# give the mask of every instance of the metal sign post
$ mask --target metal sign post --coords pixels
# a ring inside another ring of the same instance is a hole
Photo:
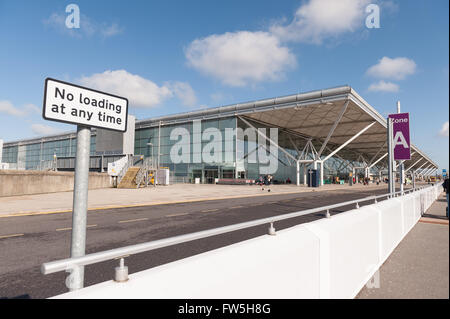
[[[72,258],[85,256],[88,195],[91,127],[95,127],[122,132],[127,131],[128,109],[128,100],[125,98],[53,79],[47,78],[45,82],[43,113],[43,119],[73,124],[77,124],[77,145],[74,184],[71,247],[70,255]],[[84,285],[84,266],[77,265],[66,271],[72,272],[66,281],[66,286],[71,290],[81,289]]]
[[[90,152],[90,144],[91,128],[81,125],[77,125],[77,148],[75,170],[74,192],[73,199],[72,233],[71,242],[71,251],[70,255],[72,258],[86,255],[85,254],[86,233],[87,215],[88,191],[89,168]],[[84,285],[84,266],[78,266],[72,270],[68,287],[71,290],[81,289]]]
[[[388,155],[388,193],[392,195],[395,191],[395,183],[393,177],[393,167],[394,169],[393,160],[393,122],[391,118],[387,118],[387,133]]]

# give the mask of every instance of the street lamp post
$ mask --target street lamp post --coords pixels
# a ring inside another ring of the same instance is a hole
[[[145,145],[150,146],[151,146],[151,151],[152,165],[153,166],[154,157],[153,156],[153,143],[150,142]]]
[[[57,150],[55,147],[54,152],[53,159],[54,171],[57,171],[57,153],[56,155]]]
[[[153,143],[149,142],[148,144],[147,142],[147,146],[151,146],[151,151],[152,149],[151,153],[152,163],[152,169],[154,169],[154,163],[153,148]],[[156,170],[155,173],[153,177],[154,178],[154,182],[153,183],[154,187],[156,187]]]

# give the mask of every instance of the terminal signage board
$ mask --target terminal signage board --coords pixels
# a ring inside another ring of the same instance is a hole
[[[118,96],[50,78],[46,78],[45,83],[44,98],[43,117],[48,120],[100,128],[121,132],[125,132],[127,127],[128,101],[126,98]]]
[[[393,122],[393,136],[394,158],[395,161],[404,160],[411,160],[411,153],[410,149],[411,147],[410,138],[409,113],[398,113],[396,114],[390,114],[388,118],[391,118]]]

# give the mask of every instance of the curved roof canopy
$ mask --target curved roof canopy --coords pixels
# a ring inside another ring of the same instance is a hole
[[[387,123],[386,119],[380,114],[349,86],[334,88],[269,99],[231,105],[184,113],[137,121],[136,128],[171,124],[201,119],[205,120],[235,115],[247,120],[256,126],[277,127],[291,137],[279,138],[278,146],[292,148],[293,142],[299,150],[310,140],[323,159],[331,155],[335,155],[347,160],[358,161],[362,158],[369,166],[374,163],[387,166],[387,156],[378,162],[387,152],[387,135],[386,131]],[[406,170],[410,167],[439,167],[432,160],[412,144],[411,149],[411,160],[405,162]]]

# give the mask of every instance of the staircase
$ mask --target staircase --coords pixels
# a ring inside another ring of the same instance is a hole
[[[127,171],[121,180],[117,188],[130,188],[134,189],[137,188],[136,180],[136,176],[138,173],[140,169],[140,167],[136,167],[132,166],[133,167],[129,167]]]

